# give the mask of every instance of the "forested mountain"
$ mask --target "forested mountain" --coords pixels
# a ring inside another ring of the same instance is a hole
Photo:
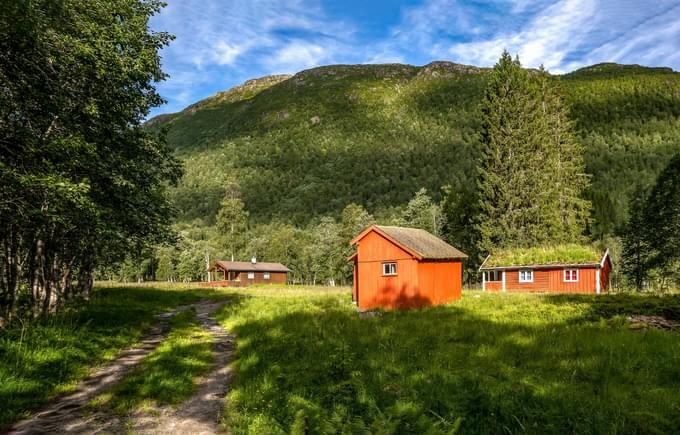
[[[173,194],[180,221],[212,225],[227,185],[237,184],[252,221],[263,223],[275,219],[303,225],[327,213],[336,216],[350,202],[361,204],[378,217],[406,204],[416,191],[424,187],[438,200],[441,186],[473,183],[472,172],[478,152],[479,108],[490,70],[446,62],[435,62],[421,67],[394,64],[380,65],[340,65],[315,68],[290,76],[276,76],[257,79],[197,103],[178,113],[156,117],[147,123],[152,129],[167,128],[168,141],[185,165],[185,177]],[[592,189],[588,194],[594,206],[591,233],[595,238],[611,233],[625,222],[628,202],[637,184],[650,184],[680,146],[680,75],[667,68],[648,68],[635,65],[597,64],[568,74],[549,77],[560,86],[585,153],[586,171],[592,175]]]

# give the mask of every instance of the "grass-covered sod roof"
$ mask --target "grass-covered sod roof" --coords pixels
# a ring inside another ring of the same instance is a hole
[[[516,248],[499,250],[491,254],[483,266],[483,268],[539,265],[562,265],[595,264],[601,261],[603,253],[599,250],[592,246],[573,244],[525,248]]]

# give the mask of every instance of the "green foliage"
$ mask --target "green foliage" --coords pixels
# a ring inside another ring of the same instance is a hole
[[[552,237],[553,241],[562,242],[583,241],[587,226],[589,222],[589,214],[592,206],[589,200],[584,199],[584,195],[590,189],[590,176],[585,172],[584,157],[584,148],[574,134],[574,126],[568,115],[568,110],[563,101],[563,95],[558,83],[552,83],[547,73],[541,69],[538,81],[541,98],[541,106],[546,129],[545,136],[546,151],[544,155],[543,169],[549,177],[549,182],[543,186],[547,189],[544,195],[554,196],[555,201],[549,201],[546,212],[555,214],[552,218],[556,223],[557,231]]]
[[[482,125],[480,145],[480,160],[477,168],[478,182],[479,220],[477,224],[480,238],[478,244],[480,252],[489,252],[496,247],[533,246],[540,244],[578,240],[584,232],[589,203],[580,197],[589,183],[582,164],[581,148],[575,142],[559,95],[549,82],[546,73],[540,71],[536,78],[520,67],[519,59],[513,60],[505,51],[493,70],[482,104]]]
[[[461,301],[446,306],[401,312],[388,312],[374,318],[360,318],[347,295],[320,289],[263,289],[237,291],[245,296],[238,306],[227,306],[221,313],[223,324],[237,334],[236,374],[226,405],[224,421],[232,433],[456,433],[660,433],[673,432],[680,423],[677,411],[680,401],[680,379],[675,361],[680,357],[680,338],[677,333],[653,330],[642,333],[629,330],[624,319],[627,314],[665,315],[680,312],[680,299],[676,296],[661,297],[629,295],[584,296],[578,295],[512,295],[465,293]]]
[[[680,282],[680,219],[680,154],[677,154],[659,176],[655,184],[649,193],[644,188],[638,188],[636,197],[633,201],[628,222],[623,233],[623,270],[632,280],[636,289],[640,290],[645,286],[648,277],[653,274],[663,290],[670,281]]]
[[[193,254],[177,251],[177,256],[195,258],[194,275],[199,279],[207,250],[212,257],[231,258],[223,243],[210,237],[226,186],[238,185],[245,210],[249,213],[249,233],[243,259],[257,253],[258,259],[301,265],[295,279],[307,282],[349,280],[352,266],[339,259],[352,253],[346,244],[372,220],[386,224],[404,224],[404,212],[415,191],[425,188],[443,215],[442,237],[470,256],[465,272],[467,282],[477,281],[476,269],[486,254],[477,248],[478,202],[475,167],[480,153],[481,102],[492,70],[439,62],[420,67],[397,65],[328,66],[304,71],[292,77],[261,78],[193,106],[182,112],[149,121],[152,131],[168,128],[168,141],[185,165],[185,175],[179,187],[172,189],[172,197],[180,212],[178,227],[185,236],[182,249],[196,249]],[[561,205],[544,207],[554,238],[579,241],[584,222],[594,240],[612,240],[628,220],[628,204],[634,193],[630,178],[651,185],[669,160],[680,138],[680,75],[664,69],[605,64],[556,77],[537,70],[528,74],[537,94],[548,109],[539,116],[543,121],[538,131],[549,131],[542,143],[551,155],[546,165],[565,164],[573,170],[561,173],[545,171],[551,185],[572,186],[571,190],[559,188],[554,196]],[[342,211],[350,204],[359,205],[374,218],[343,227]],[[321,249],[316,241],[323,239],[319,225],[332,219],[338,224],[339,240]],[[288,249],[267,250],[272,231],[296,235]],[[586,185],[582,164],[592,184],[582,199],[576,192]],[[330,270],[327,258],[337,258],[333,279],[320,270]],[[591,219],[585,222],[586,199],[592,202]],[[527,181],[530,190],[542,195],[551,189],[540,190]],[[192,239],[190,228],[195,228],[199,238]],[[187,265],[185,276],[190,276],[189,262],[179,262]]]
[[[649,199],[645,209],[645,224],[648,228],[645,232],[649,236],[648,240],[657,252],[653,261],[654,265],[663,269],[668,269],[680,260],[680,153],[678,153],[661,173],[650,193]]]
[[[468,255],[468,260],[464,262],[463,277],[464,282],[471,284],[478,283],[478,269],[484,258],[484,254],[479,251],[478,242],[479,238],[478,227],[479,211],[478,207],[477,192],[474,185],[466,184],[461,184],[456,186],[444,186],[443,191],[444,197],[441,204],[443,223],[442,231],[447,242]]]
[[[181,171],[178,163],[161,137],[151,133],[141,125],[149,110],[163,101],[154,89],[154,83],[165,78],[160,66],[159,50],[172,39],[167,33],[149,31],[148,20],[163,7],[160,1],[37,0],[13,2],[3,6],[0,11],[0,112],[0,227],[4,228],[0,235],[0,322],[16,314],[18,298],[34,314],[45,314],[64,305],[71,298],[89,296],[95,267],[123,259],[127,254],[140,252],[149,244],[173,239],[166,229],[172,211],[166,194],[167,185],[177,181]]]
[[[195,302],[201,297],[214,296],[214,292],[204,289],[191,289],[172,287],[164,288],[157,287],[121,287],[96,289],[91,300],[52,316],[13,325],[0,333],[0,401],[3,405],[0,409],[0,427],[27,416],[27,412],[41,406],[56,394],[71,390],[76,381],[86,376],[91,368],[112,358],[121,350],[135,343],[154,321],[153,316],[158,313],[168,311],[179,305]]]
[[[592,246],[573,244],[563,244],[561,245],[545,246],[525,248],[511,248],[494,250],[485,265],[492,267],[499,266],[522,265],[555,264],[574,264],[599,263],[604,253]]]
[[[414,196],[408,203],[401,216],[396,223],[397,225],[423,229],[439,237],[442,237],[442,231],[443,221],[441,209],[439,205],[433,202],[432,198],[428,195],[426,189],[423,188],[416,192]]]
[[[230,253],[232,258],[236,258],[243,254],[247,238],[247,233],[248,213],[245,209],[243,201],[232,192],[227,192],[227,196],[223,199],[216,221],[216,227],[220,237],[224,240],[225,245]]]
[[[624,229],[622,238],[623,248],[621,258],[622,272],[630,278],[636,290],[640,292],[643,288],[648,277],[651,264],[651,258],[653,254],[653,250],[649,242],[648,232],[653,230],[647,226],[645,219],[648,194],[648,190],[638,186],[636,195],[631,202],[628,222]]]
[[[186,177],[173,193],[183,223],[198,218],[210,225],[216,215],[225,185],[238,180],[242,190],[242,198],[255,223],[267,222],[272,218],[301,225],[327,214],[339,219],[340,211],[349,203],[361,204],[376,217],[394,213],[392,208],[405,206],[416,191],[425,187],[439,203],[441,186],[474,185],[480,122],[479,106],[491,71],[438,61],[420,68],[400,65],[330,66],[304,71],[285,81],[265,81],[244,99],[219,100],[172,115],[172,121],[161,120],[153,127],[168,126],[168,141],[186,165]],[[591,232],[598,239],[622,227],[627,219],[627,203],[632,194],[631,178],[651,184],[672,156],[680,138],[680,75],[664,69],[609,64],[595,66],[562,76],[548,76],[549,83],[558,84],[565,108],[574,124],[575,142],[584,148],[586,172],[591,175],[592,187],[586,194],[593,204]]]

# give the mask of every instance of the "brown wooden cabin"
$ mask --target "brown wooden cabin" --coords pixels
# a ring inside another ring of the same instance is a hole
[[[253,284],[287,284],[287,274],[292,271],[281,263],[261,262],[257,262],[254,257],[251,262],[235,261],[217,261],[207,270],[211,279],[207,282],[203,282],[202,285],[209,286],[224,286],[241,287]]]
[[[354,263],[354,277],[352,298],[360,310],[366,310],[374,308],[400,309],[447,303],[460,298],[462,285],[462,261],[467,258],[465,254],[425,230],[401,227],[372,225],[352,240],[351,244],[356,246],[356,253],[347,259]]]
[[[612,267],[611,257],[607,249],[600,258],[594,258],[588,262],[552,262],[544,264],[510,264],[496,263],[492,266],[487,265],[491,259],[489,255],[479,269],[482,274],[482,287],[484,291],[509,292],[539,292],[600,294],[608,292],[610,274]]]

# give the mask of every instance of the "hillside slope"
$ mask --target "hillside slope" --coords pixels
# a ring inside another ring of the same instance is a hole
[[[173,193],[182,221],[198,219],[205,223],[212,222],[227,184],[234,183],[239,185],[246,205],[255,221],[264,222],[274,217],[299,223],[324,214],[336,214],[349,202],[361,203],[377,214],[404,204],[422,186],[437,195],[444,184],[473,183],[471,175],[477,150],[478,108],[489,70],[446,62],[435,62],[421,67],[397,64],[379,65],[336,65],[305,70],[293,76],[263,77],[195,104],[179,113],[157,117],[148,122],[154,128],[167,127],[169,143],[185,163],[186,177]],[[589,193],[595,205],[594,235],[606,234],[625,220],[627,199],[636,183],[650,183],[675,151],[680,150],[680,74],[666,68],[647,68],[634,65],[599,64],[552,78],[560,84],[586,152],[587,169],[593,175],[593,190]]]

